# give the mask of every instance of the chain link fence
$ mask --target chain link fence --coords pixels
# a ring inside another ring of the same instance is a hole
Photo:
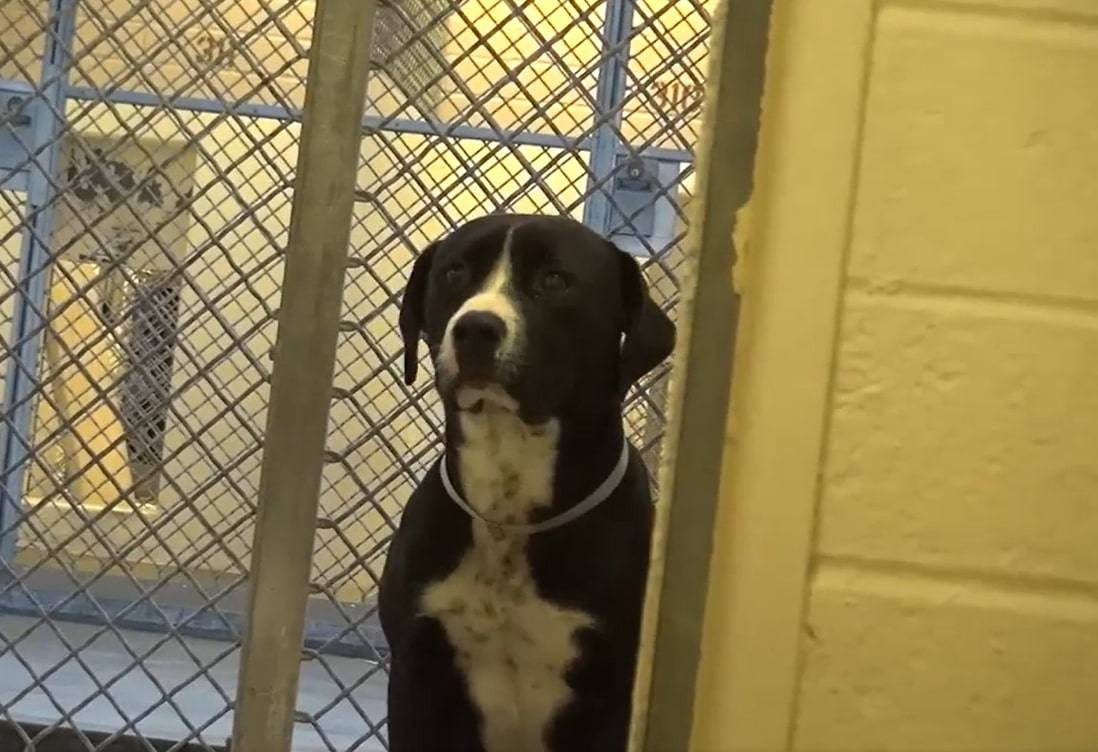
[[[310,0],[0,0],[0,704],[0,732],[26,745],[63,733],[91,751],[128,736],[150,750],[155,738],[215,750],[229,737],[271,365],[314,3]],[[568,214],[587,223],[643,259],[657,299],[673,312],[683,271],[684,208],[690,196],[712,2],[700,0],[390,0],[378,13],[326,458],[295,750],[385,749],[385,646],[375,619],[374,596],[386,546],[411,487],[438,454],[441,414],[427,378],[410,388],[401,381],[396,321],[404,280],[417,250],[469,218],[494,211]],[[664,425],[665,367],[631,393],[626,418],[654,470]]]

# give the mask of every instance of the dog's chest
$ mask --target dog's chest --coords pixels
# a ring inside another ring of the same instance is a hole
[[[539,596],[531,574],[527,553],[528,536],[490,529],[483,522],[473,522],[473,543],[454,572],[425,590],[422,602],[423,611],[442,622],[468,682],[470,696],[482,714],[482,739],[487,752],[539,752],[545,749],[545,735],[554,716],[567,702],[571,693],[564,676],[578,654],[574,639],[577,629],[594,626],[593,620],[581,611],[563,608]],[[461,416],[465,441],[459,457],[463,488],[469,504],[490,519],[523,523],[531,510],[550,503],[558,427],[552,424],[533,431],[508,412],[486,409],[479,414]]]

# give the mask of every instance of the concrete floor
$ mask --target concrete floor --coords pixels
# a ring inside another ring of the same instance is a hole
[[[239,650],[220,658],[229,646],[217,641],[173,637],[161,647],[153,648],[165,635],[124,630],[120,636],[138,656],[152,650],[140,667],[127,668],[133,660],[116,635],[109,632],[92,639],[103,627],[63,622],[36,625],[35,619],[0,615],[0,717],[22,722],[52,724],[71,712],[77,725],[86,730],[116,732],[133,720],[138,733],[152,738],[181,739],[193,728],[204,727],[200,735],[206,743],[221,745],[231,736],[231,715],[225,707],[235,696]],[[362,740],[370,730],[359,709],[375,722],[385,716],[386,680],[381,671],[352,690],[350,702],[345,699],[318,719],[319,730],[308,724],[299,724],[294,732],[294,752],[339,752],[383,750],[377,739]],[[320,710],[339,693],[339,684],[350,687],[374,666],[365,660],[327,657],[303,663],[298,710],[310,713]],[[209,666],[205,675],[179,687],[197,672],[200,665]],[[91,642],[74,656],[63,640],[75,647]],[[163,702],[164,695],[177,688],[170,702]],[[96,686],[109,685],[106,697]],[[12,650],[9,643],[22,637]]]

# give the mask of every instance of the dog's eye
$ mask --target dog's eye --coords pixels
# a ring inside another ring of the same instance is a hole
[[[464,266],[456,265],[446,269],[444,274],[445,282],[452,287],[461,287],[466,283],[468,275],[467,271]]]
[[[566,291],[570,285],[569,277],[564,273],[553,269],[542,274],[537,285],[539,292],[545,294],[556,294]]]

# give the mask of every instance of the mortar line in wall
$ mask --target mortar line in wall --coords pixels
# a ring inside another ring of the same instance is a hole
[[[887,559],[858,555],[821,553],[816,556],[817,566],[813,578],[844,579],[855,585],[875,580],[884,584],[883,591],[897,597],[908,596],[921,585],[929,586],[939,592],[942,587],[966,587],[972,592],[979,591],[986,595],[1013,598],[1026,598],[1059,602],[1095,610],[1098,615],[1098,583],[1058,576],[1023,573],[1014,574],[975,567],[953,566]]]
[[[883,4],[891,8],[907,11],[926,12],[946,11],[956,14],[994,17],[999,19],[1014,20],[1035,20],[1040,22],[1092,26],[1098,24],[1098,12],[1092,13],[1063,9],[1033,6],[1019,6],[1007,7],[985,0],[883,0]]]
[[[847,276],[860,184],[861,165],[864,151],[863,140],[868,114],[868,100],[873,71],[874,49],[879,15],[883,0],[872,0],[861,57],[862,63],[862,75],[859,85],[856,125],[853,136],[855,140],[854,157],[850,166],[848,198],[843,230],[841,260],[833,321],[830,364],[827,375],[826,391],[817,460],[817,476],[813,502],[813,515],[800,612],[800,623],[797,635],[798,644],[795,655],[793,690],[790,702],[785,746],[788,751],[794,749],[802,686],[806,669],[806,655],[801,646],[802,636],[807,620],[816,565],[815,554],[819,540],[823,469],[827,455],[834,399],[834,386],[838,377],[838,358],[845,307]]]
[[[981,316],[989,316],[988,308],[998,309],[998,314],[1016,318],[1061,318],[1066,323],[1087,328],[1098,328],[1098,299],[1093,300],[1048,294],[999,291],[956,285],[894,281],[875,281],[860,275],[851,275],[847,281],[847,290],[853,295],[864,300],[901,306],[931,303],[963,308],[974,307]]]

